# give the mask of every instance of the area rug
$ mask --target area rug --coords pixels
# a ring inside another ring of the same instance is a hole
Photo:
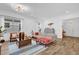
[[[32,45],[25,47],[15,51],[9,54],[12,55],[32,55],[36,53],[39,53],[40,50],[40,52],[46,50],[44,49],[48,48],[42,45]]]

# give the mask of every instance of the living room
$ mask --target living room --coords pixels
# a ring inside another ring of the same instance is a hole
[[[1,42],[0,45],[1,51],[1,55],[36,55],[41,53],[39,52],[46,51],[44,50],[49,49],[50,46],[55,47],[54,51],[52,51],[52,55],[53,54],[61,48],[58,44],[59,42],[63,43],[61,41],[63,40],[63,28],[64,20],[74,19],[79,17],[78,10],[79,4],[75,4],[71,3],[73,4],[66,3],[68,4],[54,3],[45,3],[47,4],[41,3],[36,4],[34,3],[35,4],[29,3],[3,3],[1,4],[0,5],[0,29],[1,27],[0,34],[0,38]],[[77,35],[79,34],[77,31]],[[49,51],[51,52],[51,51],[53,48]],[[65,44],[61,44],[63,45]],[[60,8],[62,9],[59,9]],[[76,36],[76,33],[75,34]]]

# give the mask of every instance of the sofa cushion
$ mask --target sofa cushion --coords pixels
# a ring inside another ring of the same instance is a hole
[[[12,38],[16,38],[17,36],[17,34],[16,33],[12,33]]]
[[[52,42],[53,42],[53,41],[52,37],[40,37],[42,38],[37,38],[36,41],[44,44],[48,44]]]

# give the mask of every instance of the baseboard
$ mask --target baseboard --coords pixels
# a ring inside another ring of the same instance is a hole
[[[68,36],[64,36],[67,37],[74,38],[78,38],[79,40],[79,37]]]

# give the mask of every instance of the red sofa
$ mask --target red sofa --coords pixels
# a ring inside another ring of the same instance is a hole
[[[37,37],[37,39],[35,39],[37,43],[38,42],[44,44],[48,44],[52,42],[53,42],[53,41],[52,37]]]
[[[34,33],[34,37],[33,37],[35,41],[46,45],[52,43],[54,41],[52,37],[53,36],[41,36],[39,32],[34,32],[33,35]]]

